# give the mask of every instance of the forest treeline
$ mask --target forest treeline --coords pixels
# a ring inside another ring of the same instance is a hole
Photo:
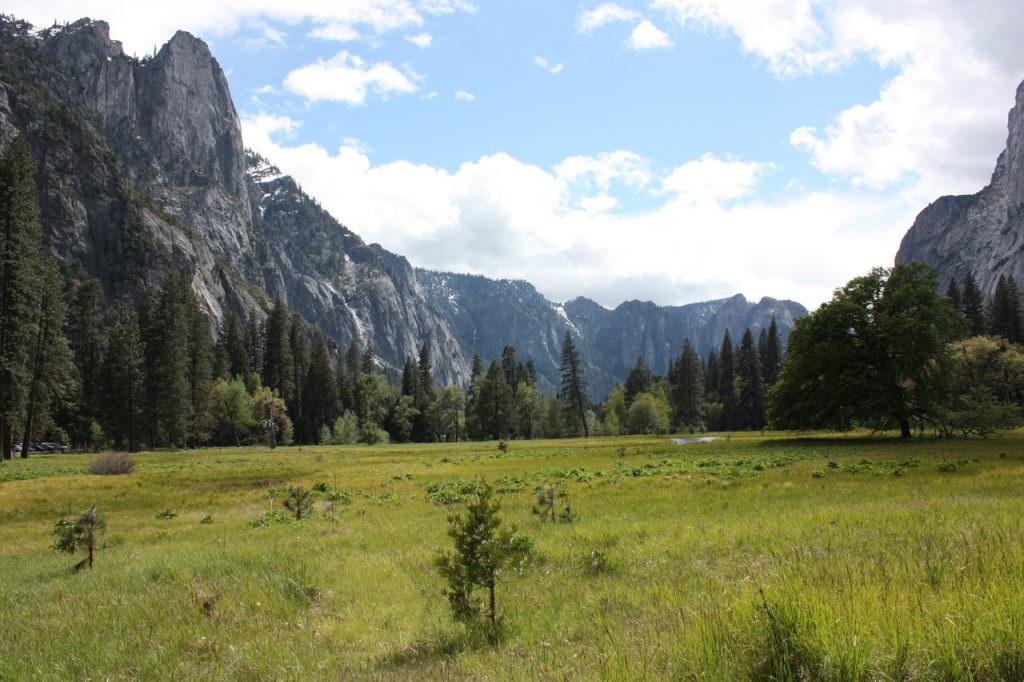
[[[399,373],[384,369],[371,345],[341,348],[278,300],[262,317],[252,313],[244,320],[228,309],[215,330],[184,272],[172,272],[159,289],[146,290],[138,301],[121,300],[107,307],[101,284],[74,265],[62,268],[43,241],[31,151],[19,137],[8,145],[0,159],[0,428],[3,458],[28,454],[31,442],[46,440],[82,449],[182,448],[208,445],[421,442],[762,429],[769,423],[786,428],[849,428],[856,425],[899,426],[906,435],[911,419],[947,430],[959,422],[946,417],[969,410],[989,421],[1006,422],[1006,405],[1019,407],[1024,400],[1024,327],[1020,292],[1013,278],[1001,277],[991,299],[984,301],[971,273],[938,296],[934,271],[897,266],[892,282],[883,270],[851,282],[833,301],[799,321],[790,342],[797,355],[788,363],[775,320],[756,336],[747,328],[737,345],[727,330],[720,346],[701,358],[688,338],[660,375],[640,357],[603,403],[592,401],[576,339],[567,331],[562,344],[560,386],[556,395],[541,394],[532,361],[510,346],[488,365],[476,354],[467,386],[440,386],[435,382],[427,339]],[[891,395],[883,407],[879,395]]]

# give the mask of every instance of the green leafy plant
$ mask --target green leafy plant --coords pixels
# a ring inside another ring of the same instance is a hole
[[[55,525],[53,531],[55,538],[53,549],[60,552],[71,554],[80,549],[87,552],[87,557],[74,566],[75,573],[85,568],[92,569],[98,536],[105,532],[106,523],[94,506],[80,514],[76,518],[66,517],[58,521]]]
[[[480,485],[475,497],[466,504],[465,513],[451,512],[448,516],[448,533],[455,545],[454,551],[442,551],[435,560],[437,568],[448,584],[446,592],[454,620],[481,631],[491,643],[497,642],[501,629],[501,621],[497,615],[496,586],[504,571],[508,569],[519,572],[527,566],[532,555],[532,542],[530,538],[517,532],[514,526],[502,528],[503,523],[499,516],[500,500],[495,498],[493,488],[485,482]],[[487,596],[486,603],[482,604],[474,597],[477,590],[484,590]]]
[[[177,513],[174,509],[166,508],[156,513],[155,517],[158,519],[167,520],[173,519],[177,517]]]

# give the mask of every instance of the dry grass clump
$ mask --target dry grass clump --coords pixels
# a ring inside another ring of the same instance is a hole
[[[90,462],[89,466],[91,473],[98,475],[114,475],[127,474],[132,472],[135,465],[135,461],[129,454],[120,452],[108,452],[98,453]]]

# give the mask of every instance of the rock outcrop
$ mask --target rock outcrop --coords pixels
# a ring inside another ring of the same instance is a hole
[[[1016,91],[1016,103],[1009,115],[1009,131],[1006,148],[999,157],[989,185],[976,194],[968,196],[945,196],[932,203],[921,212],[904,238],[895,259],[896,263],[925,262],[938,270],[943,286],[952,278],[961,281],[968,272],[972,272],[983,294],[991,295],[1001,275],[1012,276],[1020,283],[1024,282],[1024,82]]]

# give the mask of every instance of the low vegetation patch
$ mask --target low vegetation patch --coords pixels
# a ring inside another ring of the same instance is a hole
[[[131,473],[135,467],[135,462],[130,454],[122,452],[108,452],[97,453],[90,461],[89,468],[91,473],[99,475],[119,475]]]
[[[1022,679],[1024,527],[1019,504],[1024,472],[1024,431],[997,438],[950,441],[875,437],[797,438],[738,434],[690,449],[671,445],[667,436],[516,442],[506,455],[489,443],[243,449],[138,453],[132,477],[93,476],[80,456],[59,454],[0,465],[26,475],[0,483],[0,621],[18,626],[0,629],[0,679],[443,679],[974,680]],[[46,548],[75,552],[70,562]]]

